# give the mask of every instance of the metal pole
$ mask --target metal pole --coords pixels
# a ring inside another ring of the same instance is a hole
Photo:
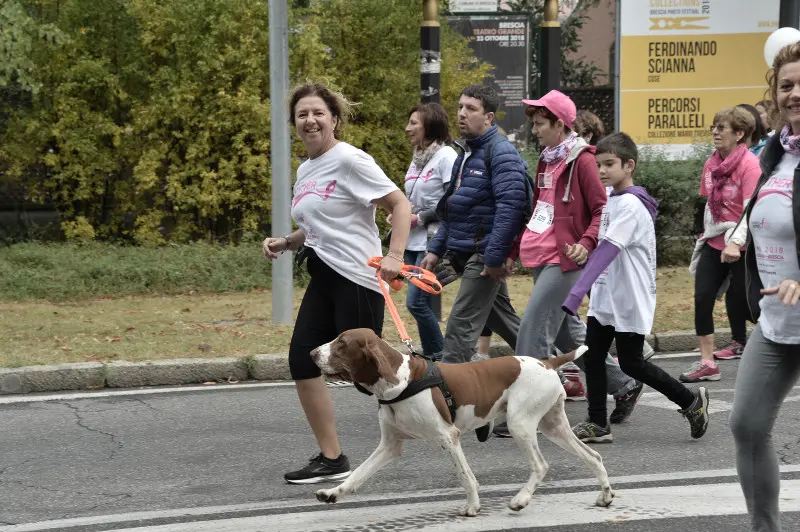
[[[621,120],[621,70],[620,72],[621,62],[621,0],[616,0],[615,25],[614,65],[613,81],[614,85],[614,125],[613,130],[618,131],[622,131]]]
[[[420,52],[421,64],[421,102],[440,102],[440,69],[441,65],[440,42],[440,25],[438,19],[438,0],[423,0],[423,19],[420,29],[420,38],[421,48]]]
[[[560,89],[560,45],[561,29],[558,20],[558,0],[545,0],[544,17],[544,21],[541,25],[541,73],[540,92],[543,94],[551,90],[555,90]]]
[[[291,198],[290,130],[286,104],[289,90],[288,49],[288,13],[286,0],[267,0],[269,5],[269,50],[271,125],[271,147],[270,152],[272,172],[271,180],[272,202],[271,234],[275,237],[285,236],[291,232],[290,204]],[[272,322],[278,324],[288,324],[293,322],[293,264],[291,254],[286,252],[273,262],[271,280],[272,292]]]
[[[780,0],[779,23],[779,27],[787,27],[800,28],[800,0]]]

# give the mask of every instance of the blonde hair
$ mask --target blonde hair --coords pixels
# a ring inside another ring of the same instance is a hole
[[[289,101],[290,124],[295,127],[295,109],[298,103],[302,98],[310,96],[318,96],[323,100],[331,113],[337,120],[334,129],[334,138],[339,139],[346,123],[353,113],[353,108],[359,104],[351,102],[341,93],[330,89],[326,85],[316,82],[308,82],[297,86],[292,90]]]
[[[722,109],[716,113],[713,120],[713,124],[719,124],[722,122],[727,122],[735,132],[743,132],[743,137],[736,142],[738,143],[747,142],[752,136],[756,125],[754,116],[749,111],[737,106]]]
[[[767,73],[766,77],[769,88],[769,92],[771,99],[774,104],[771,109],[767,109],[770,117],[770,121],[774,123],[778,117],[782,125],[785,121],[783,114],[783,110],[779,108],[777,96],[779,75],[781,69],[788,64],[800,61],[800,42],[783,47],[774,58],[772,68]]]

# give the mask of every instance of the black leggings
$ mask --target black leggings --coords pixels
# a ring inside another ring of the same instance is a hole
[[[713,311],[717,292],[730,273],[730,284],[725,296],[726,309],[733,340],[745,345],[746,340],[746,321],[749,316],[746,294],[744,257],[733,263],[721,263],[721,251],[713,248],[706,243],[701,250],[695,278],[695,327],[697,336],[706,336],[714,333]]]
[[[683,409],[689,407],[694,401],[694,394],[681,383],[672,377],[657,365],[643,359],[644,335],[627,332],[617,332],[613,326],[603,326],[591,315],[587,320],[586,343],[588,350],[583,356],[585,368],[590,421],[601,426],[607,426],[606,357],[611,344],[615,339],[619,365],[623,372],[634,379],[655,389]]]
[[[291,375],[294,380],[301,380],[319,377],[321,373],[309,353],[317,347],[333,340],[344,331],[357,328],[370,328],[380,337],[382,333],[385,304],[382,295],[378,292],[359,285],[342,276],[324,263],[315,253],[309,252],[307,267],[311,280],[304,295],[295,324],[289,350],[289,363]]]

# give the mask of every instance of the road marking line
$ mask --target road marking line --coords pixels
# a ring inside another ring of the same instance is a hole
[[[240,391],[244,389],[254,389],[280,387],[294,387],[294,382],[247,383],[194,386],[166,387],[136,389],[112,390],[106,391],[65,393],[26,395],[0,396],[0,405],[9,404],[58,401],[114,397],[120,396],[153,395],[199,391],[203,392],[218,391]]]
[[[316,508],[322,510],[332,508],[315,501],[312,496],[305,499],[295,498],[256,503],[149,511],[83,517],[46,521],[0,527],[0,532],[35,532],[73,527],[100,525],[159,519],[175,519],[185,517],[207,516],[248,512],[265,512],[285,509]],[[733,477],[737,476],[735,468],[621,476],[609,478],[612,485],[665,482],[675,482],[698,479]],[[390,493],[354,495],[345,500],[350,503],[389,502],[418,499],[442,500],[448,497],[464,495],[463,489],[458,487]],[[547,480],[540,486],[539,490],[591,487],[598,485],[595,477],[569,480]],[[522,483],[480,486],[481,497],[488,497],[515,492],[520,489]],[[781,473],[800,473],[800,465],[785,465],[780,467]]]
[[[712,484],[653,487],[617,490],[615,500],[609,508],[593,507],[598,491],[546,494],[535,494],[527,508],[517,513],[506,508],[509,498],[497,499],[483,498],[481,511],[476,518],[459,518],[456,514],[465,501],[430,501],[392,505],[390,512],[384,507],[368,507],[251,517],[117,529],[116,532],[252,532],[277,529],[282,532],[316,532],[359,529],[367,523],[372,530],[385,530],[398,528],[434,532],[458,531],[465,532],[504,530],[524,528],[544,529],[557,526],[689,518],[707,516],[746,515],[746,507],[739,483]],[[781,492],[781,508],[783,512],[800,512],[800,480],[782,481]]]
[[[638,405],[660,408],[668,410],[674,410],[678,407],[674,403],[658,392],[648,392],[641,395]],[[732,392],[735,390],[717,390],[711,389],[711,398],[708,409],[709,414],[732,411],[733,406],[733,402],[723,400],[716,397],[719,392]],[[795,402],[800,401],[800,395],[788,397],[783,402]],[[800,387],[794,387],[795,390]]]
[[[294,381],[288,382],[245,382],[234,384],[205,385],[160,387],[133,389],[109,390],[82,392],[0,396],[0,405],[9,404],[32,403],[54,401],[68,401],[86,399],[146,395],[173,394],[189,392],[238,391],[245,389],[275,388],[282,387],[294,387]],[[695,356],[698,353],[674,353],[672,354],[654,355],[653,359]],[[330,387],[344,387],[338,381]]]

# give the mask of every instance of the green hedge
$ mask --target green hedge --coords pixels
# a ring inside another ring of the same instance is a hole
[[[270,263],[262,257],[260,242],[254,241],[236,246],[223,246],[200,243],[180,245],[169,245],[157,248],[113,245],[100,243],[78,244],[54,244],[24,243],[2,248],[0,252],[0,300],[9,301],[36,300],[40,299],[54,301],[76,300],[97,297],[115,297],[146,294],[171,294],[197,292],[243,291],[270,287]],[[296,273],[295,279],[299,286],[306,283],[305,271]]]

